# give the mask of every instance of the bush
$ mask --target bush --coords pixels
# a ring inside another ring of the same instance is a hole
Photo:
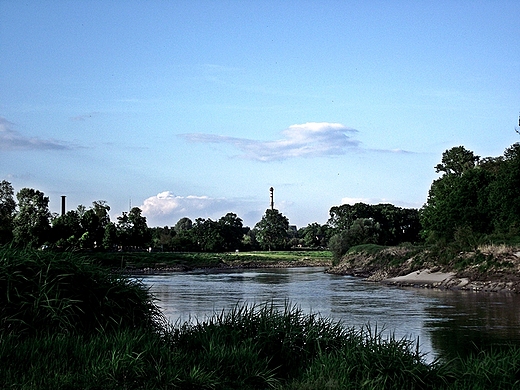
[[[333,266],[338,265],[342,258],[347,252],[352,245],[351,237],[350,236],[348,230],[336,234],[332,236],[329,242],[329,250],[331,251],[333,259]]]
[[[152,297],[140,282],[134,281],[92,264],[87,258],[76,256],[70,253],[57,253],[27,250],[0,249],[0,331],[11,333],[40,333],[44,332],[73,333],[87,333],[99,330],[107,331],[112,329],[147,327],[156,328],[162,321],[162,316],[153,301]]]

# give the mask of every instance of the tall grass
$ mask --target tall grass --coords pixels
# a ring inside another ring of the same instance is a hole
[[[220,347],[228,348],[234,345],[249,345],[254,354],[265,361],[270,371],[279,377],[286,378],[294,375],[304,366],[314,359],[317,355],[340,349],[344,343],[351,335],[350,330],[343,328],[341,324],[314,314],[305,314],[295,306],[286,305],[284,311],[278,311],[272,303],[258,306],[237,306],[232,310],[218,314],[206,321],[193,324],[186,323],[174,329],[172,333],[173,343],[177,346],[191,351],[195,355],[215,352]]]
[[[14,250],[5,248],[0,250],[0,332],[26,333],[31,334],[45,332],[69,333],[73,332],[80,333],[123,328],[150,327],[159,326],[162,320],[160,312],[149,293],[140,283],[110,272],[93,264],[86,258],[68,254],[26,250]]]
[[[150,294],[142,285],[92,265],[88,259],[65,254],[0,250],[1,325],[0,336],[0,387],[14,389],[323,389],[507,389],[520,388],[520,348],[484,352],[468,357],[426,363],[413,341],[382,336],[382,332],[369,327],[354,329],[315,314],[305,314],[298,308],[289,304],[282,310],[275,309],[273,304],[241,305],[200,322],[171,324],[164,322]]]

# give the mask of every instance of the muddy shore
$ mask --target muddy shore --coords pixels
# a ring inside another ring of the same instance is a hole
[[[302,267],[331,267],[331,262],[329,261],[304,260],[288,261],[278,261],[274,262],[258,261],[245,261],[223,262],[217,265],[191,267],[186,265],[174,266],[170,266],[162,264],[157,264],[152,267],[138,268],[127,267],[123,271],[124,273],[136,275],[143,274],[166,273],[177,272],[187,272],[199,270],[205,270],[209,272],[216,272],[237,269],[279,268]]]
[[[409,252],[410,257],[406,259],[407,249],[401,248],[389,248],[377,254],[356,253],[345,256],[338,266],[330,268],[327,272],[335,274],[357,276],[369,281],[404,287],[434,288],[472,291],[516,293],[520,293],[520,249],[516,248],[495,246],[481,247],[477,252],[467,252],[458,254],[460,259],[473,259],[477,255],[484,259],[482,262],[470,262],[462,269],[454,267],[455,262],[451,264],[439,265],[431,261],[418,261],[419,256],[425,257],[423,253]],[[388,260],[393,257],[405,259],[400,263],[396,264]]]

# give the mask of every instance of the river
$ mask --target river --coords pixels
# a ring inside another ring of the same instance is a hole
[[[421,351],[429,362],[438,356],[452,356],[457,353],[465,353],[476,347],[488,347],[492,345],[520,344],[520,294],[490,293],[395,287],[365,281],[355,277],[326,274],[323,267],[262,269],[244,270],[219,270],[143,275],[138,276],[157,298],[159,307],[171,322],[203,320],[219,312],[233,308],[237,304],[259,304],[270,302],[283,309],[287,302],[300,308],[307,313],[312,312],[341,321],[346,326],[360,327],[370,324],[371,328],[382,330],[387,335],[392,333],[398,338],[406,337],[419,342]]]

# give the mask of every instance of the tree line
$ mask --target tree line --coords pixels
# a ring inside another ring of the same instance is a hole
[[[109,215],[110,207],[104,200],[94,201],[89,208],[82,205],[61,215],[51,214],[48,207],[50,199],[39,190],[24,188],[17,193],[15,201],[13,186],[5,180],[0,183],[0,244],[9,244],[20,247],[49,248],[68,250],[134,250],[151,248],[155,250],[217,252],[241,250],[280,250],[292,248],[328,248],[330,239],[337,235],[347,236],[350,244],[372,242],[387,245],[400,243],[404,240],[412,242],[417,239],[417,210],[399,208],[390,204],[373,206],[360,203],[353,206],[345,205],[334,207],[330,210],[331,219],[325,224],[311,223],[306,227],[297,229],[289,224],[289,219],[276,209],[267,209],[261,219],[252,229],[243,225],[243,220],[233,213],[228,213],[217,220],[198,218],[193,221],[186,217],[182,218],[173,226],[149,227],[140,208],[134,207],[117,218],[116,222],[112,222]]]
[[[49,199],[39,190],[22,188],[15,196],[12,185],[7,181],[0,182],[0,244],[10,244],[15,246],[44,247],[67,250],[71,249],[94,250],[143,250],[219,252],[241,250],[278,250],[298,247],[331,249],[335,258],[340,258],[350,247],[361,244],[396,245],[404,243],[451,241],[474,243],[484,240],[513,239],[519,236],[520,220],[520,143],[508,147],[503,156],[481,158],[462,146],[451,148],[443,153],[441,162],[434,169],[443,175],[432,183],[426,203],[421,209],[402,208],[389,204],[371,205],[360,203],[332,207],[329,212],[330,217],[326,224],[312,223],[298,230],[289,224],[289,219],[276,209],[267,209],[259,222],[252,228],[243,225],[243,220],[233,213],[228,213],[217,220],[198,218],[194,220],[182,218],[173,226],[149,227],[141,209],[136,207],[118,217],[115,223],[109,217],[110,206],[104,201],[94,201],[90,207],[80,206],[61,215],[51,214],[48,207]]]
[[[520,226],[520,143],[516,143],[506,149],[503,156],[482,158],[462,146],[455,147],[444,152],[441,163],[434,168],[443,175],[433,182],[429,191],[427,201],[420,211],[422,230],[422,238],[429,241],[451,241],[456,240],[469,246],[486,241],[514,241],[518,239]]]

